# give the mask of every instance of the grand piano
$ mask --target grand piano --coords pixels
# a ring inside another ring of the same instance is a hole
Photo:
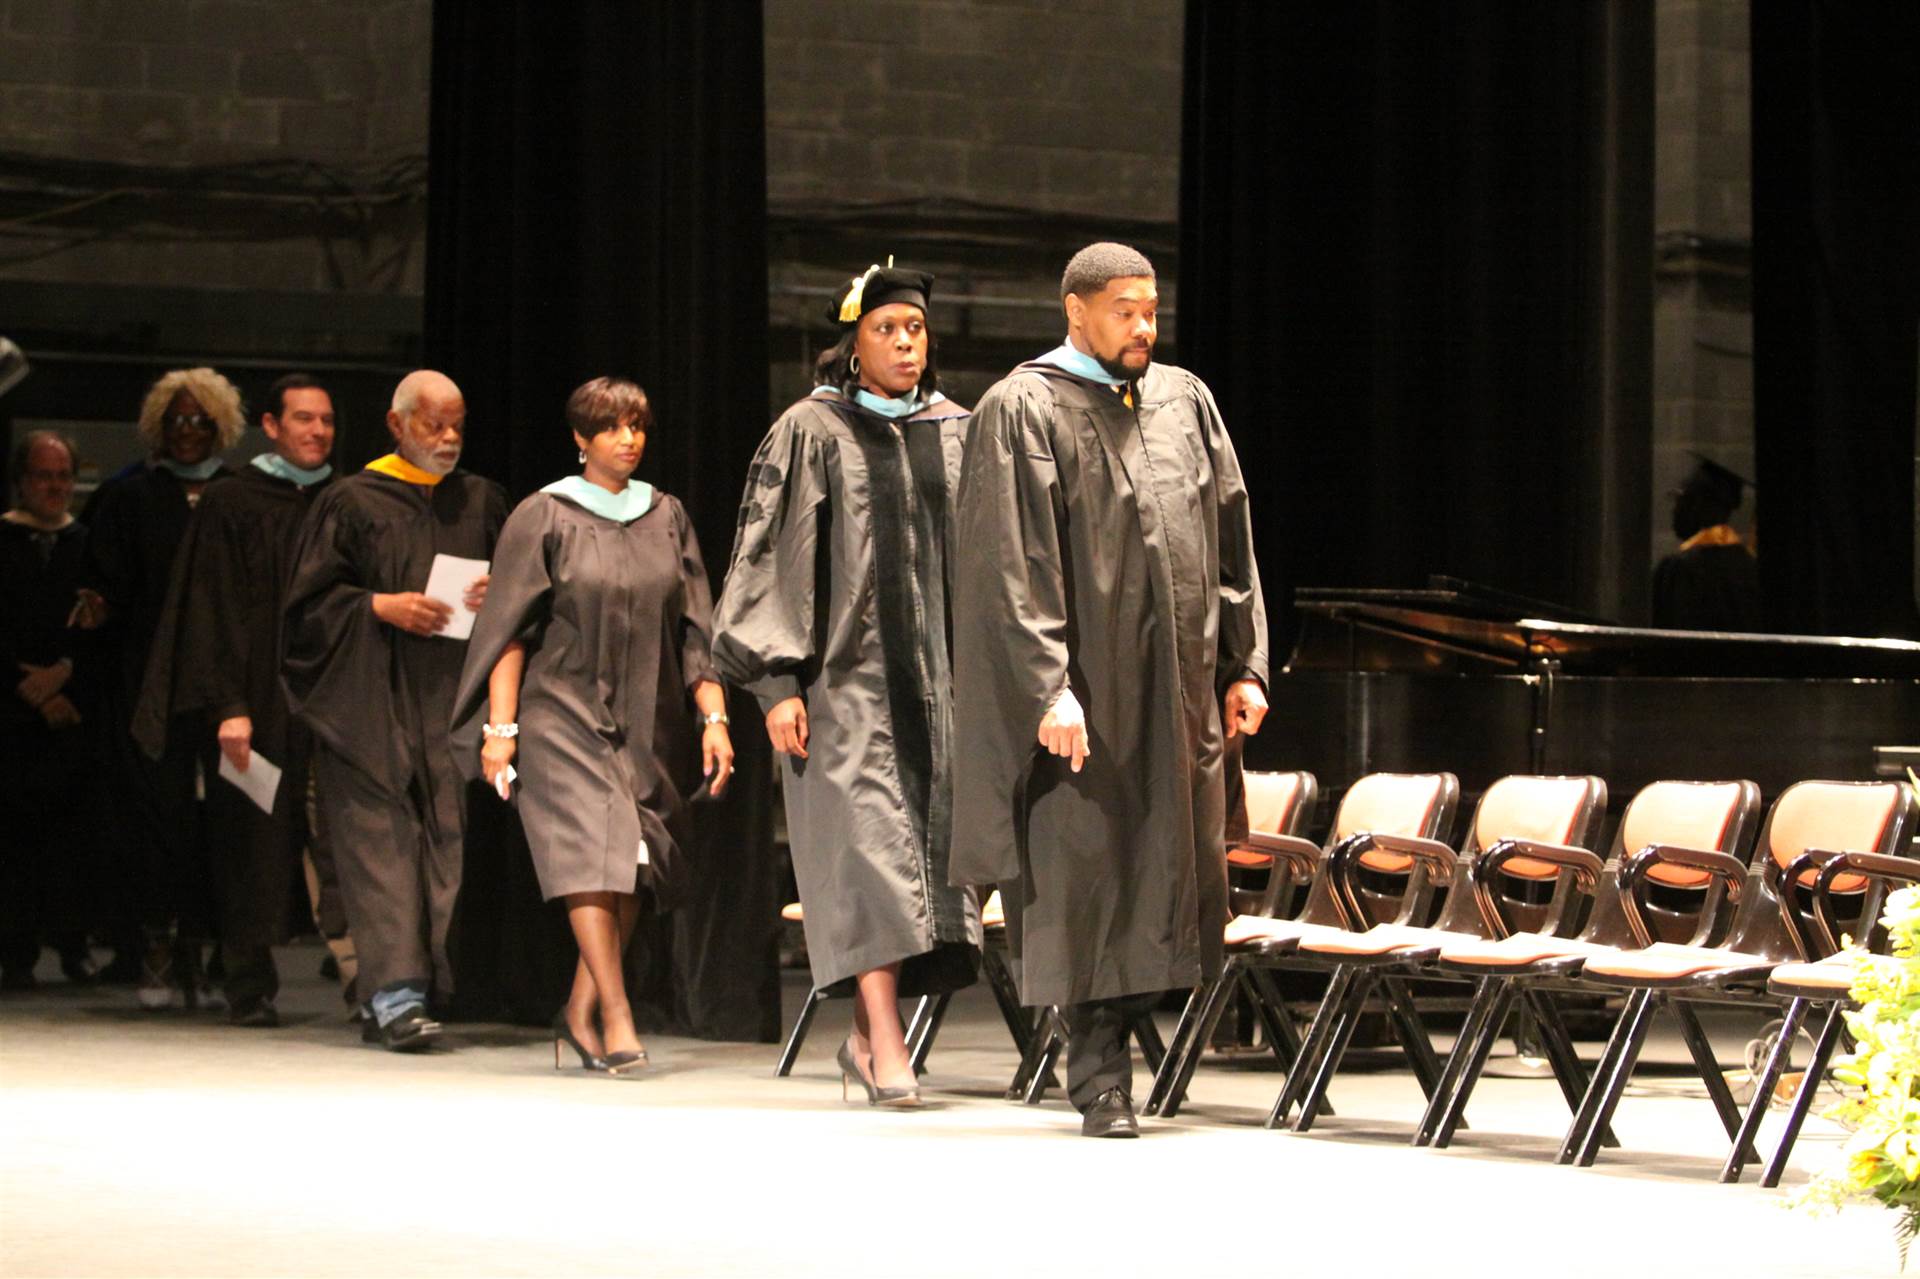
[[[1912,756],[1897,745],[1920,739],[1920,643],[1903,640],[1672,631],[1610,625],[1563,608],[1455,579],[1435,578],[1418,590],[1301,589],[1296,593],[1299,633],[1288,663],[1272,680],[1267,728],[1246,746],[1249,767],[1310,769],[1328,802],[1368,771],[1449,771],[1457,773],[1469,798],[1504,773],[1594,773],[1606,779],[1615,816],[1641,785],[1663,778],[1755,780],[1769,801],[1792,782],[1806,778],[1863,779],[1901,771]]]

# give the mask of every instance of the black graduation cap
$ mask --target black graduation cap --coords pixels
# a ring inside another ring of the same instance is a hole
[[[1703,497],[1710,497],[1730,511],[1738,509],[1741,504],[1744,490],[1756,487],[1752,481],[1696,450],[1687,450],[1696,460],[1696,465],[1680,486],[1679,494],[1696,494]]]
[[[893,267],[891,255],[886,267],[872,265],[861,275],[852,279],[829,308],[828,314],[831,321],[843,325],[856,323],[865,313],[892,303],[908,303],[919,307],[923,312],[927,310],[934,278],[932,274]]]

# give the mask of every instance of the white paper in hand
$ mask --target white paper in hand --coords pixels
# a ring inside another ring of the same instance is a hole
[[[271,816],[283,770],[256,751],[252,751],[246,772],[239,771],[223,751],[220,756],[217,775],[236,787],[264,812]]]
[[[476,614],[468,609],[464,601],[465,594],[476,579],[489,573],[489,561],[456,557],[441,553],[434,556],[424,594],[450,608],[453,613],[444,629],[436,633],[438,637],[464,641],[470,637]]]
[[[506,768],[496,775],[494,784],[497,795],[503,801],[511,800],[511,784],[517,780],[516,770],[509,764]]]

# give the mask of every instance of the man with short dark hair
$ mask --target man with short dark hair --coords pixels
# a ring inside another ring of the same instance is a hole
[[[955,788],[952,875],[955,883],[1000,884],[1025,1004],[1060,1004],[1068,1026],[1068,1088],[1088,1136],[1135,1137],[1128,1032],[1167,989],[1191,987],[1220,973],[1228,902],[1224,842],[1223,736],[1257,732],[1265,712],[1266,627],[1244,483],[1222,420],[1204,383],[1186,371],[1153,363],[1158,298],[1152,264],[1130,247],[1102,242],[1077,253],[1062,278],[1068,341],[990,388],[975,411],[959,495],[954,621]]]
[[[274,448],[252,459],[232,480],[210,487],[198,505],[180,548],[132,727],[136,740],[153,759],[163,758],[171,732],[213,733],[226,766],[241,778],[279,768],[279,784],[266,806],[238,790],[239,782],[218,771],[205,780],[210,849],[230,1020],[239,1027],[277,1027],[278,975],[270,947],[286,940],[286,913],[301,849],[309,840],[307,814],[308,734],[291,720],[279,679],[278,623],[296,538],[308,509],[331,481],[335,415],[330,393],[309,375],[289,374],[271,387],[260,423]]]
[[[331,486],[314,504],[299,537],[283,618],[283,676],[294,710],[315,733],[315,779],[371,1014],[364,1037],[396,1052],[428,1048],[442,1032],[429,1007],[429,997],[447,998],[454,988],[448,941],[464,858],[464,777],[453,758],[449,729],[467,641],[445,637],[453,607],[425,593],[436,555],[488,562],[509,508],[500,485],[458,469],[468,414],[460,388],[438,371],[417,370],[399,382],[387,419],[397,450]],[[488,581],[482,572],[467,584],[462,604],[477,613]]]

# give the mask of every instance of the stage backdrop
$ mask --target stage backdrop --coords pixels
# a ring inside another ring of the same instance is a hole
[[[1757,523],[1762,581],[1772,625],[1788,632],[1914,636],[1914,484],[1917,355],[1920,341],[1920,6],[1852,0],[1769,0],[1752,5],[1754,315]]]
[[[1180,356],[1213,386],[1251,482],[1261,565],[1276,622],[1287,585],[1421,586],[1429,574],[1447,573],[1613,617],[1644,610],[1648,570],[1651,322],[1651,6],[1602,3],[1260,4],[1190,0],[1186,32],[1179,308]]]
[[[723,577],[747,463],[768,422],[762,16],[758,0],[708,4],[609,1],[579,4],[437,4],[434,9],[426,324],[427,359],[462,384],[470,409],[466,464],[505,483],[516,500],[578,466],[561,410],[570,388],[600,373],[630,376],[647,388],[656,418],[640,473],[689,507],[715,587]],[[647,1021],[713,1037],[770,1039],[778,1035],[777,922],[766,745],[750,700],[736,701],[734,734],[743,766],[728,801],[699,809],[696,861],[708,872],[694,903],[643,933],[633,966],[645,975],[635,1008]],[[515,831],[473,841],[460,917],[463,1006],[469,1013],[545,1020],[563,993],[573,953],[556,910],[542,911]],[[474,806],[476,826],[502,828],[501,810],[483,799]]]

